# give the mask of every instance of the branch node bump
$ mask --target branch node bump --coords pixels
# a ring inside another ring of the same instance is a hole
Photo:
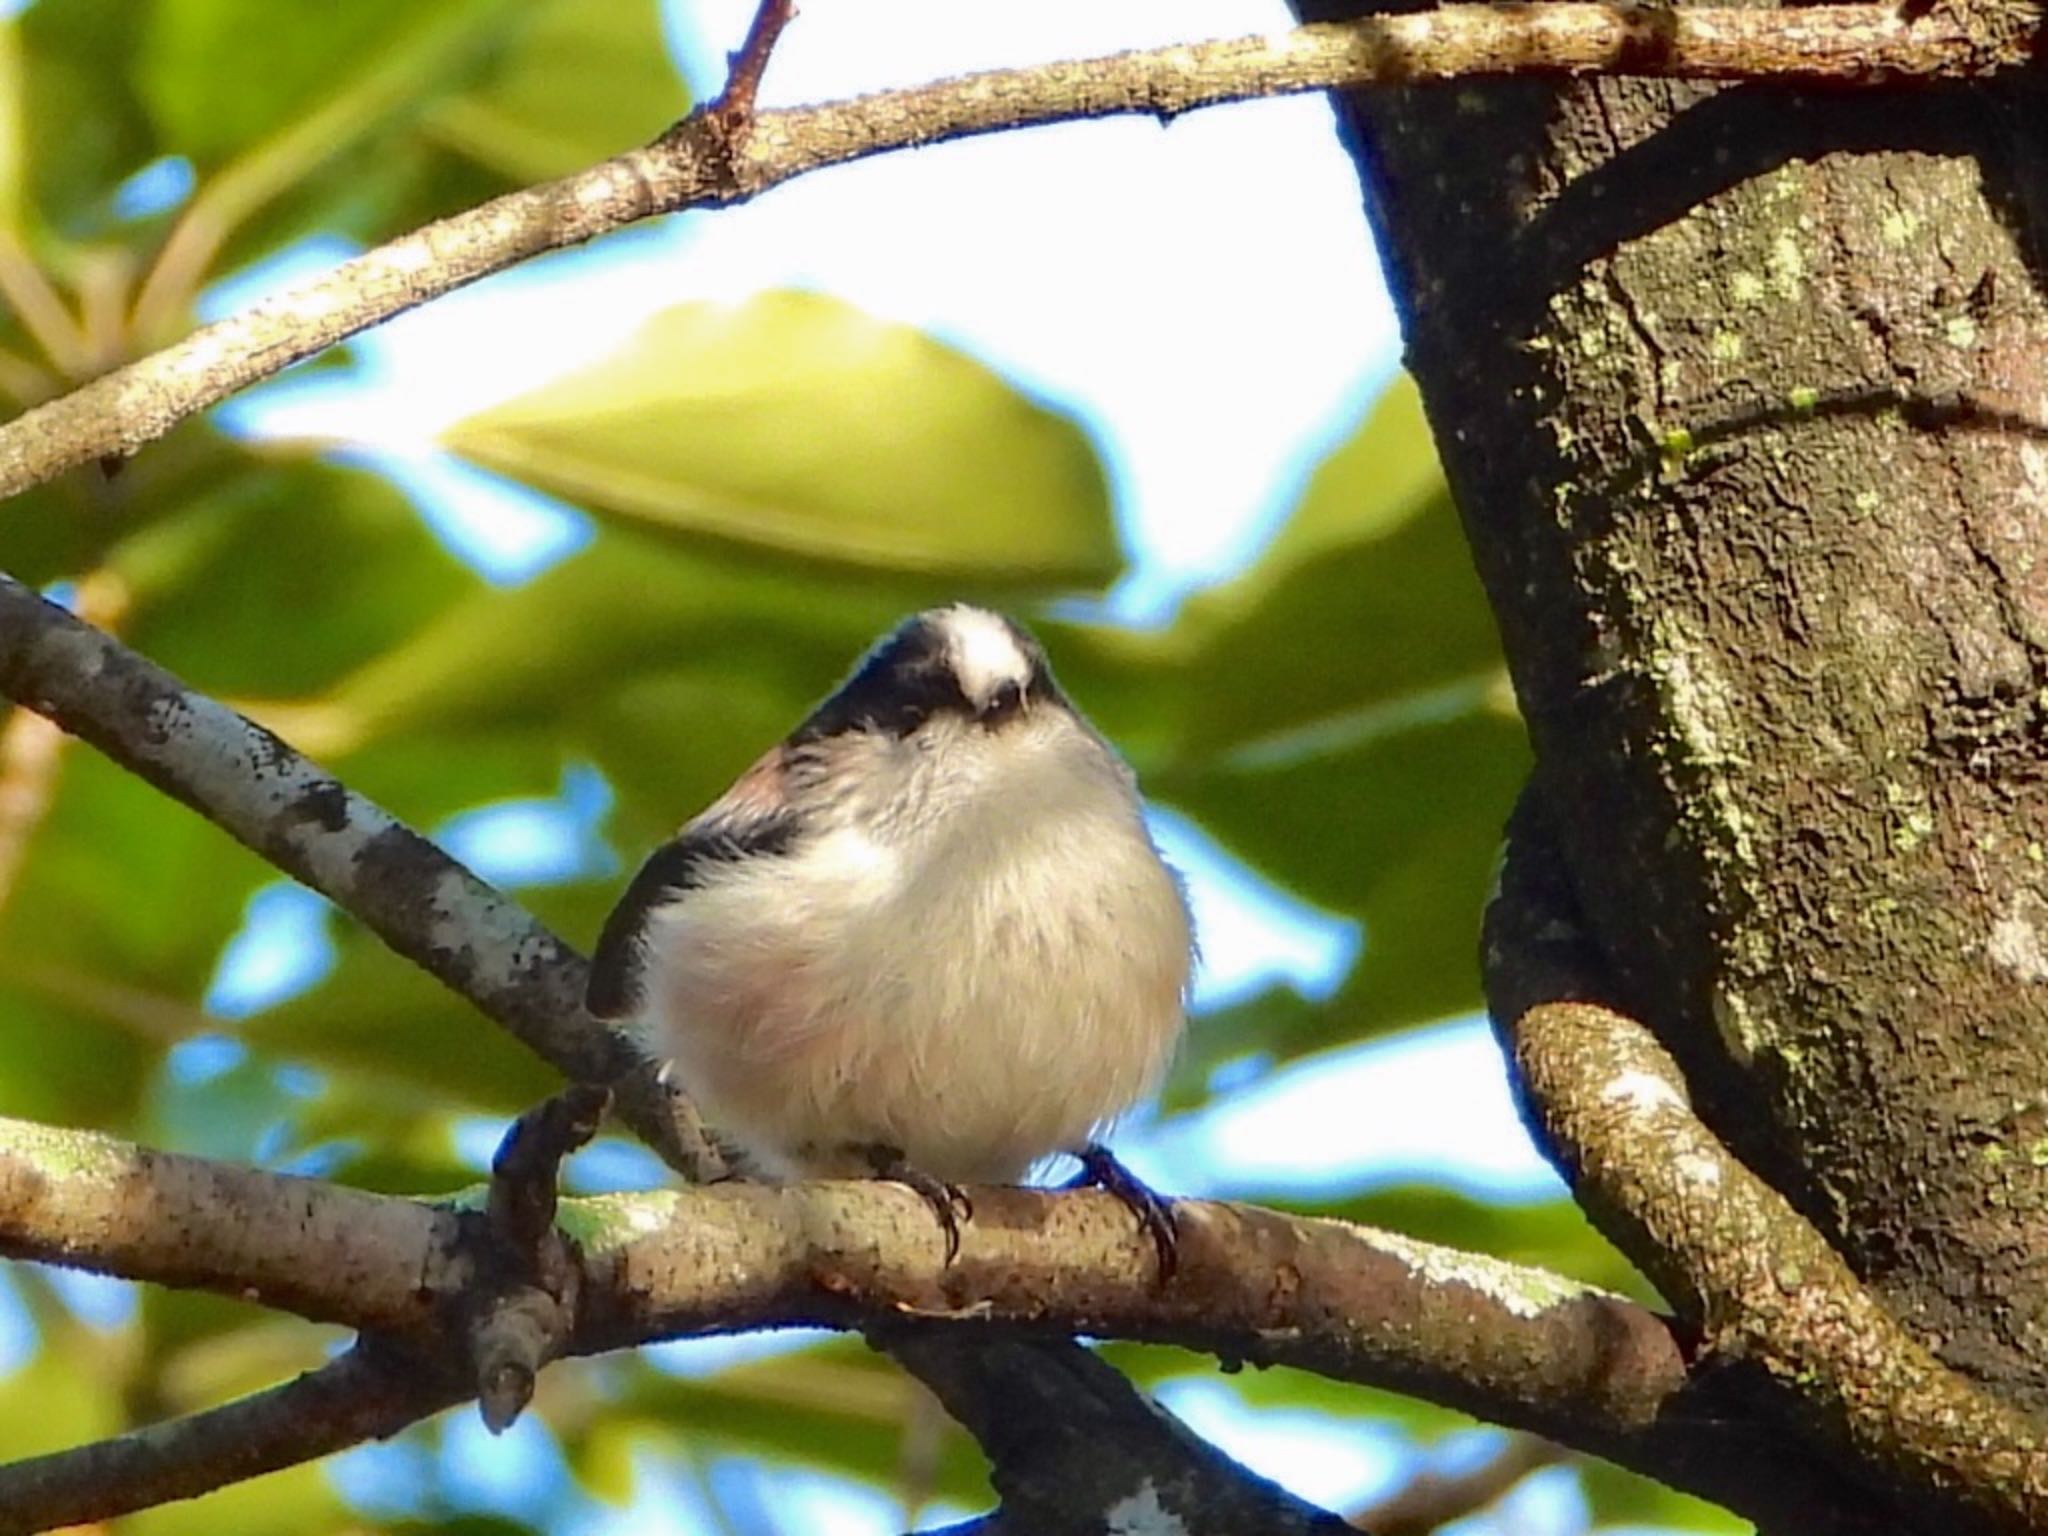
[[[581,1286],[581,1258],[573,1242],[554,1225],[562,1160],[593,1137],[612,1098],[608,1089],[578,1083],[518,1117],[495,1153],[482,1230],[475,1234],[476,1280],[464,1299],[464,1332],[482,1418],[493,1434],[509,1428],[530,1401],[541,1367],[566,1351],[573,1335]]]

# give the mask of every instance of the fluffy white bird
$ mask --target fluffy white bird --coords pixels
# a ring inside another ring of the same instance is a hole
[[[1038,1160],[1066,1151],[1135,1209],[1158,1245],[1163,1274],[1173,1266],[1173,1228],[1167,1209],[1096,1141],[1104,1128],[1156,1084],[1181,1036],[1194,942],[1183,890],[1148,836],[1132,771],[1059,691],[1037,641],[1009,618],[958,604],[913,616],[874,648],[842,686],[646,862],[603,928],[587,995],[592,1013],[630,1023],[756,1171],[775,1177],[871,1174],[911,1184],[931,1203],[955,1252],[961,1183],[1018,1181]]]

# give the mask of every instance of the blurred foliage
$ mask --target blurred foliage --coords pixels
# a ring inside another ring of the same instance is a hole
[[[653,316],[617,354],[459,424],[454,449],[579,508],[597,527],[591,543],[524,586],[492,586],[444,548],[397,489],[364,470],[236,443],[191,423],[114,476],[84,470],[11,503],[0,527],[0,565],[30,581],[74,583],[89,611],[193,683],[250,709],[407,819],[429,829],[478,804],[554,796],[566,766],[595,765],[615,799],[582,875],[521,892],[569,937],[588,940],[636,854],[727,783],[905,610],[957,596],[997,602],[1036,620],[1070,689],[1133,759],[1149,786],[1272,882],[1365,928],[1362,962],[1324,1003],[1279,988],[1198,1020],[1168,1106],[1198,1110],[1219,1067],[1249,1057],[1271,1066],[1476,1008],[1472,955],[1488,865],[1524,762],[1520,726],[1413,390],[1397,384],[1312,476],[1261,556],[1157,631],[1131,633],[1058,616],[1118,575],[1119,543],[1102,468],[1084,427],[939,342],[809,293],[766,293],[736,307],[684,303]],[[313,230],[365,242],[652,137],[688,107],[651,0],[40,0],[0,27],[0,261],[55,308],[37,319],[0,307],[0,393],[13,409],[186,326],[201,287]],[[30,718],[0,716],[0,834],[0,1111],[328,1174],[375,1188],[439,1192],[475,1177],[457,1135],[472,1116],[505,1116],[549,1089],[550,1072],[457,1000],[336,916],[331,961],[309,986],[243,1019],[206,1010],[215,967],[271,873],[255,856],[81,747],[51,747]],[[624,1500],[653,1455],[683,1468],[736,1452],[900,1486],[907,1424],[933,1412],[914,1384],[852,1340],[717,1370],[674,1371],[654,1357],[587,1362],[550,1373],[538,1406],[590,1498]],[[24,1454],[220,1400],[317,1362],[326,1333],[218,1298],[150,1292],[117,1327],[87,1326],[39,1270],[13,1271],[26,1362],[0,1381],[0,1442]],[[1497,1206],[1433,1186],[1356,1192],[1312,1209],[1503,1254],[1640,1294],[1643,1287],[1570,1205]],[[355,1519],[325,1472],[303,1468],[119,1524],[124,1531],[323,1531]],[[1229,1377],[1247,1404],[1327,1412],[1429,1439],[1465,1422],[1429,1405],[1277,1370]],[[1712,1514],[1607,1468],[1585,1477],[1597,1518],[1712,1526]],[[978,1454],[949,1428],[922,1491],[973,1506],[988,1496]],[[124,208],[127,178],[168,158],[190,163],[196,186],[183,206]],[[426,1491],[407,1530],[529,1528]],[[1119,1344],[1110,1354],[1148,1384],[1215,1369],[1185,1353]],[[426,1425],[402,1443],[438,1446],[444,1427]]]

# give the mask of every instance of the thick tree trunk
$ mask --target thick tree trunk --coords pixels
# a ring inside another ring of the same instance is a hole
[[[2048,99],[2018,83],[1844,95],[1609,81],[1560,89],[1516,83],[1389,91],[1343,103],[1418,379],[1503,637],[1575,886],[1627,1006],[1651,1023],[1684,1065],[1710,1123],[1815,1221],[1899,1316],[1946,1360],[2020,1403],[2048,1400],[2048,850]]]

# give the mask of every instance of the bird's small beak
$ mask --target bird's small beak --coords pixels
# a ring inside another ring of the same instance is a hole
[[[979,712],[978,721],[984,728],[993,729],[1020,715],[1026,707],[1026,697],[1022,688],[1014,682],[1006,682],[998,688]]]

